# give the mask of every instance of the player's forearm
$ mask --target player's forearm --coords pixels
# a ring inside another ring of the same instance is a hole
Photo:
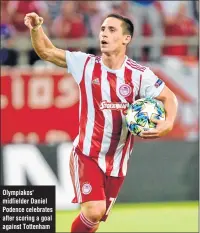
[[[40,29],[34,30],[30,30],[32,45],[35,51],[41,59],[47,60],[48,58],[48,51],[55,47],[54,46],[47,36],[44,32],[42,27],[38,28]]]
[[[163,102],[166,113],[166,121],[171,122],[172,125],[172,127],[176,118],[178,106],[178,102],[176,97],[171,91],[171,94],[164,99]]]

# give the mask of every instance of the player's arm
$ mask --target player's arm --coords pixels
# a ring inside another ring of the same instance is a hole
[[[178,105],[178,102],[176,97],[174,93],[165,85],[165,86],[159,96],[158,96],[154,98],[162,102],[163,102],[166,114],[166,122],[167,122],[171,125],[171,129],[173,128],[174,122],[176,117]]]
[[[25,24],[30,30],[31,39],[33,47],[38,56],[42,59],[53,63],[61,67],[62,67],[66,68],[67,66],[65,52],[64,50],[56,48],[52,43],[44,32],[42,26],[41,26],[43,22],[43,18],[38,16],[36,13],[32,12],[27,14],[26,15],[24,19]]]
[[[156,128],[148,131],[144,131],[141,136],[144,138],[147,138],[151,139],[160,137],[164,136],[169,132],[172,130],[176,116],[177,112],[178,104],[177,99],[174,93],[166,86],[164,82],[155,75],[150,69],[146,69],[142,76],[140,94],[142,98],[149,97],[155,98],[163,103],[166,113],[166,118],[167,119],[163,120],[152,119],[153,122],[156,123]]]
[[[165,111],[166,113],[166,117],[165,121],[162,120],[152,119],[153,122],[157,124],[156,128],[150,131],[147,131],[143,132],[141,136],[146,139],[151,139],[158,138],[164,136],[168,133],[173,129],[174,122],[176,117],[178,105],[178,102],[176,97],[174,93],[165,85],[163,89],[160,94],[156,97],[154,98],[160,101],[164,104]]]

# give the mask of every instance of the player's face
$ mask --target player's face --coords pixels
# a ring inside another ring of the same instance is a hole
[[[99,35],[101,52],[104,53],[120,52],[120,51],[125,49],[127,44],[130,42],[132,36],[123,34],[122,21],[118,19],[110,17],[108,18],[106,18],[101,26],[100,33]]]

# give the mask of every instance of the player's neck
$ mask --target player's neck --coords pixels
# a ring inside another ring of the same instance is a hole
[[[114,54],[108,55],[104,53],[102,55],[102,60],[104,65],[111,69],[116,70],[121,68],[124,62],[126,57],[124,53],[122,54],[117,54],[119,55]]]

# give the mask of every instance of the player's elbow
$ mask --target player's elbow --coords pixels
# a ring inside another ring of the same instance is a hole
[[[178,101],[176,95],[175,96],[174,92],[172,92],[169,88],[168,96],[167,94],[166,98],[172,101],[172,103],[173,101],[176,106],[178,105]]]
[[[162,101],[162,102],[171,101],[175,103],[177,105],[178,103],[177,98],[173,91],[171,90],[167,87],[165,87],[158,99]]]
[[[175,94],[172,92],[172,97],[176,106],[178,107],[178,100]]]
[[[165,97],[163,103],[166,104],[170,105],[171,107],[174,111],[177,111],[178,107],[178,101],[176,96],[171,90],[170,93],[166,96]]]
[[[40,51],[38,54],[38,55],[42,60],[49,61],[50,59],[50,53],[47,51]]]

